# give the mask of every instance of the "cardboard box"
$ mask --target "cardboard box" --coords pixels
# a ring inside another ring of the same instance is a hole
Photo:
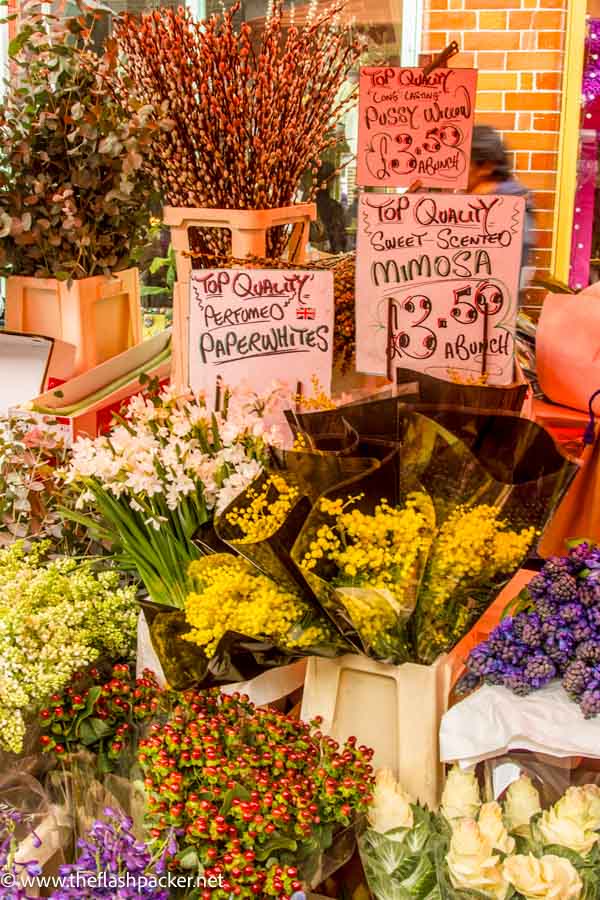
[[[61,385],[38,396],[27,406],[27,410],[40,414],[47,420],[55,420],[68,427],[71,439],[84,435],[94,437],[109,426],[113,413],[117,411],[127,399],[143,390],[138,379],[142,373],[163,383],[168,382],[171,365],[171,354],[170,350],[171,332],[167,330]]]

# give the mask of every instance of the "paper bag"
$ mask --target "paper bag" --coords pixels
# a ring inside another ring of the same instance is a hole
[[[538,378],[540,386],[545,395],[555,403],[587,412],[590,397],[594,391],[600,387],[600,287],[595,286],[575,295],[561,294],[548,294],[545,299],[537,329],[536,353]]]
[[[564,555],[567,541],[574,539],[586,539],[600,544],[600,431],[597,431],[594,443],[586,447],[581,460],[581,466],[570,487],[544,532],[538,548],[540,555],[545,558],[554,555]]]

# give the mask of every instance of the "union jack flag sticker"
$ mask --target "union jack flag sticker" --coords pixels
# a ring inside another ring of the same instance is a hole
[[[315,319],[316,312],[315,308],[303,307],[296,310],[296,315],[297,319],[309,320],[310,319]]]

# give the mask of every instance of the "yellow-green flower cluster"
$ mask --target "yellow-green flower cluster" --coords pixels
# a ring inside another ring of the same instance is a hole
[[[94,575],[89,564],[81,564],[73,559],[60,559],[45,563],[43,557],[48,545],[40,544],[26,554],[21,542],[0,551],[0,747],[20,752],[27,718],[42,706],[51,694],[62,690],[76,671],[86,666],[102,654],[114,659],[128,656],[134,648],[137,620],[134,588],[119,588],[119,576],[112,571]]]
[[[393,508],[383,499],[372,514],[365,514],[353,505],[362,497],[351,497],[346,501],[323,498],[320,502],[320,510],[333,519],[333,523],[320,526],[302,561],[302,566],[307,572],[318,571],[323,562],[332,563],[337,570],[332,583],[338,587],[337,597],[362,640],[372,647],[376,655],[387,656],[390,651],[390,633],[402,627],[414,607],[419,571],[426,557],[433,537],[434,521],[433,505],[427,495],[419,491],[408,495],[404,506]]]
[[[226,516],[228,522],[239,530],[243,536],[236,539],[240,543],[255,543],[266,539],[276,532],[284,523],[299,494],[298,489],[289,484],[281,475],[272,474],[264,483],[260,491],[250,488],[246,491],[247,505],[233,508]]]
[[[227,554],[215,554],[191,563],[189,573],[197,589],[187,597],[185,607],[186,619],[193,629],[184,637],[200,646],[208,657],[213,654],[220,640],[227,631],[238,632],[253,638],[267,638],[280,645],[290,648],[307,648],[330,640],[326,623],[308,624],[311,613],[309,606],[297,595],[280,587],[242,558]]]
[[[311,379],[312,395],[306,395],[302,393],[297,393],[293,395],[292,400],[298,411],[305,412],[333,410],[337,408],[337,405],[331,396],[326,393],[317,376],[313,375]]]
[[[493,579],[516,568],[526,554],[535,536],[535,527],[515,531],[510,529],[507,522],[500,518],[501,511],[499,507],[482,504],[471,508],[459,507],[451,514],[439,531],[433,545],[422,596],[420,600],[419,656],[432,659],[454,643],[454,637],[463,634],[478,613],[477,592],[491,583]]]
[[[376,508],[374,514],[365,514],[353,505],[360,497],[351,497],[345,503],[341,500],[331,501],[325,498],[320,501],[320,509],[335,520],[333,524],[321,526],[302,563],[303,567],[309,571],[315,568],[319,560],[325,557],[336,565],[338,570],[336,584],[390,589],[399,600],[403,599],[406,584],[413,574],[416,558],[429,548],[431,541],[433,522],[433,507],[427,495],[415,492],[409,495],[404,506],[392,508],[384,498]]]

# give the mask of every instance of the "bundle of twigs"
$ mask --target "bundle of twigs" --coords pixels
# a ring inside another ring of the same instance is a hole
[[[340,21],[344,3],[337,1],[324,13],[313,13],[304,25],[283,27],[283,0],[274,0],[261,34],[256,35],[246,22],[236,31],[232,22],[239,5],[204,22],[195,22],[188,8],[162,9],[137,17],[126,14],[115,27],[129,82],[137,85],[131,102],[149,104],[166,122],[148,160],[149,168],[161,185],[166,204],[176,206],[236,209],[270,209],[289,205],[295,201],[302,178],[308,169],[316,176],[322,155],[336,143],[335,125],[354,98],[354,90],[347,89],[347,79],[362,50],[362,40]],[[207,251],[223,252],[215,232],[208,232]],[[269,245],[269,255],[279,255],[283,238],[281,233]]]

